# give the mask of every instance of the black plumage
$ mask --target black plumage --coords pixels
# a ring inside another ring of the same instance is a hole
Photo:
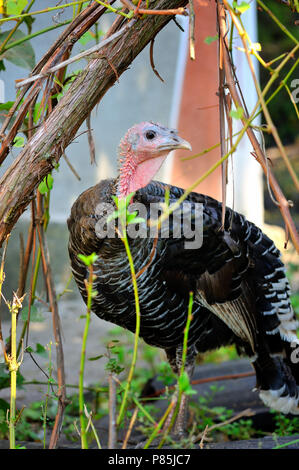
[[[149,344],[164,349],[171,365],[176,374],[180,371],[184,330],[186,325],[190,290],[194,293],[193,316],[189,331],[186,369],[191,377],[196,354],[235,343],[240,354],[249,356],[256,373],[256,386],[264,403],[285,413],[299,414],[298,399],[299,367],[295,352],[299,342],[296,335],[297,322],[290,301],[290,289],[279,251],[271,240],[256,226],[238,213],[226,207],[223,225],[221,203],[207,196],[193,192],[183,201],[189,215],[192,229],[198,229],[198,206],[202,208],[201,230],[202,244],[192,249],[187,249],[184,227],[184,219],[175,212],[168,219],[169,231],[165,237],[163,224],[155,238],[146,224],[146,237],[128,237],[136,273],[141,313],[140,336]],[[101,318],[134,332],[136,323],[134,295],[130,269],[124,245],[119,237],[100,234],[99,227],[107,222],[107,212],[103,211],[103,205],[112,203],[112,196],[116,194],[121,198],[134,191],[133,203],[141,203],[146,212],[140,215],[149,221],[153,204],[163,204],[167,198],[170,205],[178,201],[185,190],[151,180],[168,152],[175,148],[191,149],[190,144],[179,137],[175,131],[153,123],[142,123],[130,129],[120,145],[121,166],[119,177],[114,180],[105,180],[82,193],[73,205],[68,223],[70,235],[69,252],[73,273],[82,297],[86,301],[85,281],[88,277],[88,270],[77,254],[89,255],[94,252],[99,256],[94,265],[94,288],[97,292],[92,302],[92,311]],[[184,402],[179,414],[178,429],[181,432],[184,413]]]
[[[278,403],[277,408],[287,412],[298,413],[298,366],[290,361],[291,343],[296,340],[295,331],[297,324],[289,299],[289,286],[279,252],[272,241],[255,225],[247,221],[245,217],[227,208],[224,228],[222,228],[222,206],[217,200],[192,192],[186,200],[192,209],[195,202],[203,204],[203,246],[196,250],[185,250],[183,238],[159,238],[150,264],[154,238],[130,239],[130,247],[137,273],[149,263],[148,267],[138,279],[138,288],[141,311],[141,336],[147,343],[164,349],[173,369],[178,373],[180,364],[184,329],[186,322],[190,290],[195,292],[192,320],[189,333],[188,365],[192,366],[196,354],[235,343],[239,351],[250,357],[257,374],[257,386],[262,392],[261,397],[273,407],[280,397],[291,397],[288,403]],[[92,309],[99,317],[135,332],[135,306],[130,270],[123,244],[119,238],[110,238],[99,239],[96,235],[96,224],[99,219],[96,208],[99,202],[111,203],[111,195],[115,194],[115,180],[105,180],[83,193],[74,204],[68,223],[70,233],[69,250],[73,273],[82,296],[86,302],[86,293],[84,281],[88,276],[87,268],[77,255],[96,252],[99,256],[94,266],[96,296],[93,300]],[[182,189],[157,182],[153,182],[136,192],[134,200],[147,206],[154,202],[164,202],[166,187],[170,189],[170,205],[184,193]]]

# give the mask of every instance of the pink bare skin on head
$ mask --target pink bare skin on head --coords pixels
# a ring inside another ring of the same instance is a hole
[[[179,137],[177,131],[151,122],[143,122],[132,127],[120,142],[119,150],[120,160],[120,176],[117,194],[119,198],[123,198],[132,192],[134,192],[141,188],[146,186],[153,178],[161,166],[170,151],[177,149],[184,149],[191,150],[191,145],[186,141]]]

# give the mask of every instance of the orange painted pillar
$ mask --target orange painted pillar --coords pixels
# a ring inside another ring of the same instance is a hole
[[[195,60],[191,60],[188,55],[182,89],[181,101],[177,126],[180,135],[190,142],[192,146],[192,153],[198,153],[220,142],[219,127],[218,96],[218,71],[217,40],[209,44],[203,42],[207,36],[213,37],[217,34],[216,25],[216,3],[212,0],[198,0],[194,2],[195,12]],[[186,156],[186,152],[180,151],[175,152],[170,176],[171,184],[181,187],[186,188],[209,169],[221,157],[219,147],[214,150],[193,160],[181,161]],[[219,168],[214,172],[196,188],[195,191],[209,195],[221,201],[221,170]]]

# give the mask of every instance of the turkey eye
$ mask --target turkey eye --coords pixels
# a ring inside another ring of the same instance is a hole
[[[148,140],[151,140],[155,138],[156,134],[154,131],[150,130],[151,131],[147,131],[145,135]]]

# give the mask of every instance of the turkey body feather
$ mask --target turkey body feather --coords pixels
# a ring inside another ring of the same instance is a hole
[[[190,290],[194,292],[193,317],[189,329],[187,363],[191,371],[196,354],[231,344],[236,344],[238,351],[249,356],[255,369],[260,396],[266,404],[284,412],[298,413],[298,386],[299,374],[298,365],[289,360],[292,349],[298,342],[296,331],[297,323],[289,299],[289,286],[279,252],[272,241],[257,227],[240,214],[226,207],[224,227],[222,224],[222,204],[210,197],[196,193],[190,193],[184,203],[188,205],[192,221],[195,216],[195,204],[202,204],[202,245],[195,249],[186,249],[184,236],[173,237],[179,219],[169,216],[169,237],[164,238],[159,231],[157,237],[128,238],[136,272],[141,273],[137,278],[141,315],[140,335],[147,343],[164,349],[173,370],[179,373],[184,330],[186,323]],[[73,205],[68,223],[70,235],[69,248],[72,270],[82,297],[86,301],[85,279],[89,278],[86,267],[77,255],[95,253],[99,256],[94,265],[96,295],[93,299],[92,310],[101,318],[134,332],[136,323],[134,295],[129,264],[122,241],[117,237],[98,237],[96,227],[98,222],[108,215],[99,213],[97,205],[112,202],[111,196],[116,194],[117,180],[105,180],[83,193]],[[170,205],[178,200],[183,193],[183,189],[153,181],[135,192],[134,201],[145,205],[149,217],[151,203],[164,203],[167,189]]]

